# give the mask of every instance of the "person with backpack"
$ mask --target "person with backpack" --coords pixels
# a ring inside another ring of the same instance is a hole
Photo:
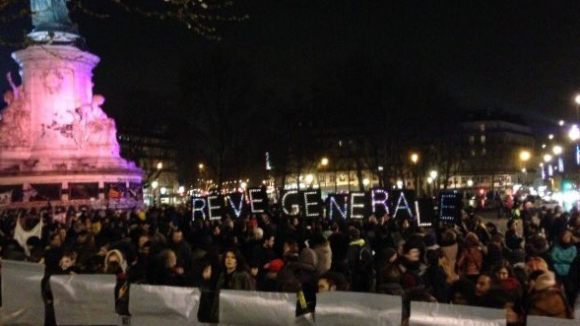
[[[372,251],[364,239],[360,238],[360,231],[354,227],[350,227],[348,233],[350,242],[347,249],[346,260],[346,265],[351,282],[351,286],[350,290],[356,292],[374,292],[376,285],[376,273],[374,269],[374,263]]]

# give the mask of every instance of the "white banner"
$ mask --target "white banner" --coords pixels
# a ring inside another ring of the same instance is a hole
[[[555,318],[535,316],[527,316],[527,325],[530,326],[578,326],[580,323],[578,320],[563,319],[559,318]]]
[[[402,297],[369,293],[339,292],[329,292],[317,294],[317,302],[315,312],[315,320],[317,326],[349,326],[353,325],[362,326],[397,326],[401,325],[402,313]]]
[[[23,325],[40,326],[44,325],[44,305],[41,293],[41,282],[44,271],[44,265],[31,263],[2,260],[2,301],[3,305],[1,315],[0,324],[5,326],[14,325]]]
[[[142,285],[132,284],[130,290],[129,311],[132,315],[131,320],[131,324],[137,326],[155,326],[162,325],[167,326],[198,325],[197,314],[201,294],[198,288],[190,288],[166,286],[162,286]]]
[[[506,326],[506,311],[501,309],[494,309],[469,306],[442,304],[426,302],[411,302],[411,314],[409,326]]]
[[[115,275],[78,275],[53,275],[50,282],[54,298],[54,304],[56,320],[59,326],[70,325],[116,325],[118,318],[115,312],[115,306],[114,291],[116,280]]]
[[[294,325],[297,300],[296,294],[244,291],[220,290],[219,315],[219,324],[232,325],[271,326],[283,326]]]
[[[12,196],[12,190],[9,191],[0,193],[0,206],[3,206],[11,204]]]

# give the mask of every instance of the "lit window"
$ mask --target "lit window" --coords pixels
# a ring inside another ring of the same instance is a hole
[[[485,144],[486,140],[486,136],[484,135],[483,134],[480,138],[481,144]]]

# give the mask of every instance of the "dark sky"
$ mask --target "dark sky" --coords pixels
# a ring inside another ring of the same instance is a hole
[[[409,78],[434,82],[451,94],[466,109],[497,108],[523,114],[525,118],[536,122],[551,121],[572,116],[574,109],[572,102],[573,93],[580,91],[580,1],[522,1],[471,1],[303,0],[238,0],[238,12],[251,15],[248,21],[222,27],[223,46],[237,55],[243,56],[255,71],[261,87],[286,95],[298,91],[308,85],[326,70],[356,53],[378,60],[394,61]],[[148,112],[147,106],[162,107],[171,103],[179,96],[178,79],[183,59],[208,43],[177,24],[160,23],[131,16],[115,14],[111,19],[100,20],[79,15],[75,17],[91,51],[101,57],[101,62],[95,71],[95,92],[104,94],[108,99],[104,109],[115,117],[125,113]],[[12,49],[0,48],[0,72],[17,69],[8,54]],[[2,78],[0,89],[8,87]]]

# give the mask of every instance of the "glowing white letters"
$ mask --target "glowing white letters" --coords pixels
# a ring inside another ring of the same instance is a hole
[[[389,195],[389,193],[383,189],[372,189],[371,192],[371,198],[372,212],[374,215],[377,211],[377,206],[383,206],[386,214],[390,214],[388,203]],[[376,198],[381,196],[379,195],[383,195],[381,200]]]
[[[198,213],[198,212],[202,214],[202,219],[206,220],[206,215],[204,211],[206,207],[206,202],[204,198],[193,198],[192,207],[193,207],[192,212],[192,219],[195,220],[196,218],[196,213]],[[201,208],[197,205],[195,204],[199,203],[200,201],[202,204]]]
[[[239,203],[240,204],[236,207],[235,203],[234,203],[232,198],[230,194],[229,196],[228,194],[227,199],[234,212],[234,215],[238,218],[240,218],[242,213],[244,200],[244,193],[241,193],[241,197]]]
[[[337,210],[342,218],[345,219],[347,218],[348,209],[348,205],[345,199],[343,207],[341,207],[336,201],[336,197],[334,196],[330,196],[329,199],[329,209],[328,218],[332,220],[334,219],[334,207]]]
[[[400,192],[400,193],[395,209],[393,214],[393,218],[396,218],[399,211],[400,210],[406,210],[409,215],[409,218],[413,218],[414,216],[412,211],[404,194],[404,192]],[[404,205],[401,204],[403,203]]]
[[[253,213],[262,213],[266,212],[262,209],[256,209],[254,205],[254,204],[258,204],[263,202],[265,200],[262,198],[258,199],[254,199],[253,193],[260,193],[263,191],[260,189],[249,189],[248,191],[250,206],[252,214]]]
[[[319,217],[320,215],[319,209],[318,209],[314,212],[311,211],[309,207],[313,206],[318,207],[320,202],[316,201],[308,201],[309,196],[317,195],[319,193],[316,191],[305,191],[307,192],[303,192],[304,204],[304,211],[306,216],[309,217]]]
[[[356,202],[356,198],[364,198],[365,194],[363,193],[351,193],[350,196],[350,218],[353,219],[360,219],[364,218],[364,214],[354,214],[354,210],[357,208],[363,208],[365,207],[364,203],[354,203]]]
[[[290,190],[285,193],[284,194],[281,199],[281,206],[284,214],[290,216],[297,216],[299,213],[299,205],[295,204],[294,203],[291,207],[294,212],[294,213],[287,210],[286,205],[286,201],[288,197],[289,196],[298,194],[298,190]]]
[[[208,196],[207,198],[207,202],[209,219],[212,220],[216,220],[221,219],[221,215],[214,215],[214,211],[216,210],[220,210],[222,207],[221,205],[213,206],[212,200],[213,201],[218,199],[218,196],[216,195],[212,195],[214,196]]]

